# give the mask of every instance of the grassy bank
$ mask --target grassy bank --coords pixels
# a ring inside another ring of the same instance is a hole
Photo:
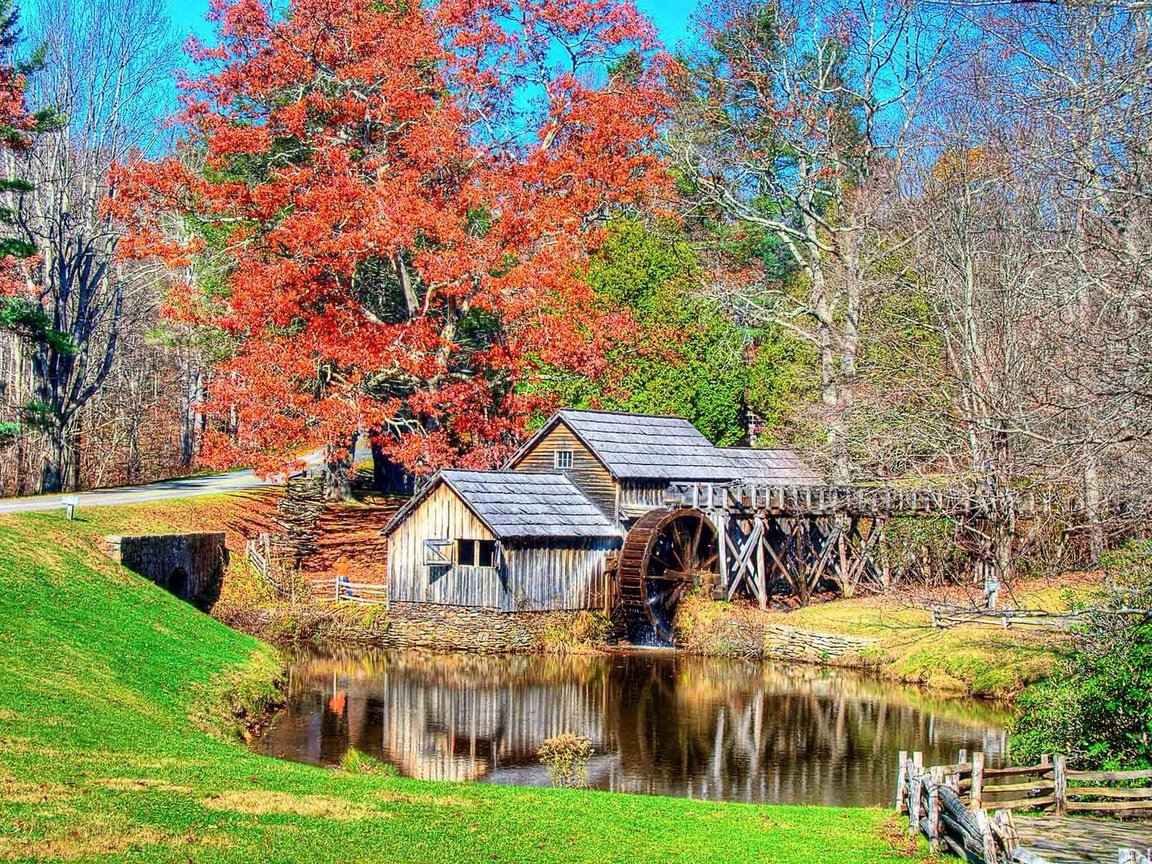
[[[831,852],[842,862],[894,861],[910,853],[889,842],[890,824],[884,811],[731,805],[597,793],[442,784],[326,770],[257,756],[227,739],[228,729],[271,695],[269,684],[278,666],[269,647],[223,626],[101,557],[93,542],[105,530],[163,530],[190,523],[182,517],[106,512],[92,522],[68,525],[56,513],[0,518],[0,860],[231,861],[593,862],[819,861]]]
[[[762,612],[751,607],[693,599],[686,602],[677,621],[686,635],[687,649],[700,654],[747,653],[764,642],[762,634],[767,627],[784,626],[819,633],[839,634],[876,640],[867,647],[842,659],[845,664],[867,668],[888,679],[923,685],[945,692],[997,699],[1012,699],[1028,685],[1048,676],[1062,655],[1065,646],[1051,635],[976,625],[939,629],[932,627],[925,596],[914,601],[896,596],[858,598],[817,604],[790,612]],[[1023,605],[1055,611],[1066,608],[1069,597],[1064,589],[1040,582],[1017,587],[1017,601]]]

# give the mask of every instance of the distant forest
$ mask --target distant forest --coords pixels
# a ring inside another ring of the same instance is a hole
[[[214,6],[215,40],[201,45],[173,29],[159,0],[3,3],[0,352],[0,493],[14,494],[140,482],[208,467],[249,464],[271,474],[322,448],[333,495],[345,494],[356,442],[369,442],[381,473],[498,465],[558,405],[684,415],[718,444],[795,445],[836,484],[884,481],[973,488],[995,501],[1009,530],[1019,496],[1035,492],[1078,503],[1058,539],[1089,557],[1145,520],[1152,461],[1152,12],[1146,3],[893,3],[868,0],[727,0],[702,4],[686,44],[662,46],[652,25],[627,0],[444,0],[393,4],[358,0],[227,0]]]

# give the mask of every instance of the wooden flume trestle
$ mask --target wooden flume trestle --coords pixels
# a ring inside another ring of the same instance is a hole
[[[664,507],[642,513],[629,530],[618,568],[619,606],[633,633],[643,626],[665,641],[671,641],[674,606],[691,586],[706,586],[717,600],[746,595],[767,610],[775,590],[784,590],[804,604],[820,589],[836,589],[849,597],[862,587],[887,588],[887,572],[878,559],[878,548],[888,519],[954,517],[975,526],[995,515],[999,502],[961,490],[924,490],[882,487],[784,486],[744,483],[693,483],[671,485],[664,494]],[[655,550],[681,541],[668,527],[690,518],[695,513],[710,530],[696,532],[688,557],[666,565]],[[1019,513],[1051,512],[1065,503],[1050,497],[1030,496],[1012,503]],[[976,571],[989,572],[988,555],[973,554]],[[987,578],[993,594],[998,584],[994,573]]]

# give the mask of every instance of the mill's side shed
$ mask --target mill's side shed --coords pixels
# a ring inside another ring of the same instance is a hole
[[[603,607],[607,589],[605,567],[607,555],[620,547],[623,535],[567,475],[550,473],[481,472],[450,470],[442,471],[398,512],[384,532],[388,542],[388,601],[447,605],[500,610],[505,612],[567,610]]]

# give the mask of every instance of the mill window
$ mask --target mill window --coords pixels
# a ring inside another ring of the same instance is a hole
[[[457,540],[457,548],[456,563],[460,566],[494,567],[496,559],[496,542],[488,540],[469,540]]]
[[[495,566],[496,549],[496,542],[483,540],[478,542],[477,547],[477,562],[480,567],[491,567]]]
[[[573,468],[574,452],[571,450],[558,450],[554,452],[554,467],[559,470],[566,470]]]

